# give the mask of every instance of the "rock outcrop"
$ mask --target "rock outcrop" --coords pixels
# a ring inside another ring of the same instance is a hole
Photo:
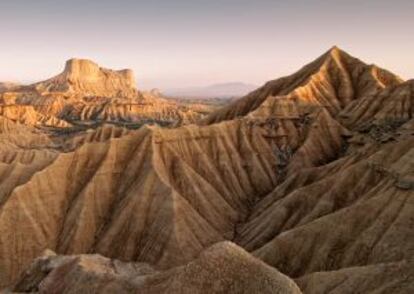
[[[199,257],[187,264],[164,272],[157,271],[147,264],[139,263],[128,263],[110,260],[99,255],[57,256],[52,252],[48,251],[41,257],[36,260],[16,284],[13,290],[18,292],[65,293],[120,293],[177,294],[194,293],[198,294],[233,293],[241,294],[245,293],[300,294],[300,290],[292,280],[252,256],[239,247],[229,242],[221,242],[203,251]]]
[[[63,93],[67,95],[81,93],[86,96],[124,97],[130,97],[136,95],[137,90],[136,88],[134,75],[132,70],[127,69],[116,71],[99,67],[97,64],[90,60],[82,59],[71,59],[67,61],[63,72],[55,77],[45,81],[37,83],[28,87],[34,87],[35,90],[42,94],[51,93]]]
[[[146,123],[154,123],[162,125],[177,125],[195,122],[205,113],[206,106],[200,110],[199,105],[193,108],[190,103],[185,104],[163,98],[159,92],[155,91],[147,92],[137,90],[133,71],[128,69],[118,71],[102,68],[92,61],[83,59],[72,59],[67,61],[64,71],[60,74],[50,79],[27,86],[19,86],[0,89],[0,114],[14,121],[32,126],[62,129],[73,129],[74,125],[86,125],[106,123],[121,124],[135,128]]]

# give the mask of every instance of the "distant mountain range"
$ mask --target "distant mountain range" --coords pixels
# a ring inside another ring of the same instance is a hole
[[[215,84],[209,86],[201,87],[191,87],[185,88],[167,89],[163,91],[163,94],[169,96],[183,98],[224,98],[241,97],[258,88],[258,85],[249,84],[241,82],[233,82],[229,83],[225,83]]]

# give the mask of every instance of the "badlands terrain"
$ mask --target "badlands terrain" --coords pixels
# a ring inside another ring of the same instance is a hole
[[[213,110],[205,105],[184,104],[163,98],[158,92],[144,92],[137,90],[131,70],[115,71],[102,68],[90,61],[75,59],[68,61],[62,73],[46,81],[24,86],[3,84],[0,89],[0,288],[7,292],[66,293],[383,293],[414,293],[414,80],[405,81],[394,74],[375,65],[369,65],[335,47],[292,75],[274,80],[226,106]]]
[[[26,86],[22,86],[5,83],[0,84],[0,115],[19,123],[36,127],[70,131],[78,131],[92,126],[96,127],[106,123],[138,128],[143,124],[154,123],[164,125],[177,125],[194,121],[211,110],[209,106],[203,105],[184,105],[171,100],[164,99],[157,90],[149,91],[140,91],[136,90],[134,75],[130,69],[115,71],[99,67],[96,63],[89,60],[79,59],[72,59],[67,61],[63,72],[48,80]]]

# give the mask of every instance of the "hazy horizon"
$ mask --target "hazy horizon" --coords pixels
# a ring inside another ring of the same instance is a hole
[[[373,63],[390,70],[405,79],[414,78],[414,63],[411,55],[414,50],[414,41],[410,37],[414,21],[410,15],[414,8],[414,2],[403,0],[390,2],[381,0],[360,2],[353,0],[344,2],[317,0],[303,1],[235,0],[209,1],[195,0],[145,1],[81,1],[45,0],[33,1],[15,0],[0,3],[0,32],[3,38],[0,60],[0,81],[33,82],[48,78],[62,71],[66,60],[74,57],[91,59],[101,66],[114,69],[129,68],[134,70],[138,86],[143,89],[158,88],[162,89],[206,86],[219,83],[238,82],[260,85],[269,80],[292,73],[335,45],[368,63]]]

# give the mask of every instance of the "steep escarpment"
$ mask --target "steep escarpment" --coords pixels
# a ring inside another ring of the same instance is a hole
[[[295,285],[283,275],[293,278],[303,293],[335,292],[346,293],[374,291],[378,292],[411,293],[414,283],[411,269],[413,248],[414,145],[413,94],[411,81],[404,82],[396,76],[375,66],[367,65],[337,48],[333,49],[291,76],[270,82],[262,88],[212,114],[201,123],[170,128],[146,125],[136,130],[114,125],[104,124],[90,130],[73,128],[71,132],[55,131],[51,134],[8,118],[3,118],[3,137],[8,141],[1,148],[0,257],[0,285],[12,287],[17,291],[46,291],[63,286],[73,292],[100,290],[104,292],[187,293],[242,292],[299,293]],[[44,95],[36,111],[49,111],[54,108],[59,117],[77,117],[71,122],[104,119],[121,117],[111,110],[123,97],[83,97],[80,104],[68,103],[73,98],[53,100],[53,96]],[[11,103],[27,101],[37,96],[14,96],[10,93],[2,97]],[[43,257],[29,266],[48,247],[58,255]],[[32,139],[20,142],[15,130],[19,129]],[[83,107],[82,103],[101,104],[100,112],[93,107]],[[239,246],[221,242],[229,239]],[[141,93],[139,99],[152,100]]]
[[[47,93],[60,92],[67,95],[79,93],[82,93],[86,96],[127,97],[136,95],[137,90],[135,84],[136,83],[132,69],[127,69],[116,71],[99,67],[97,64],[90,60],[82,59],[69,59],[66,63],[64,70],[62,73],[48,80],[31,85],[38,93]]]

